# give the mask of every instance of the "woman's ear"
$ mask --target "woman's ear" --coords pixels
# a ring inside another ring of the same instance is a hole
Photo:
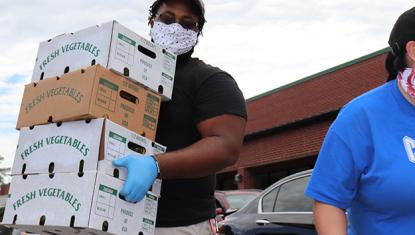
[[[409,41],[406,45],[406,50],[408,59],[410,59],[409,63],[413,65],[415,64],[415,41]]]

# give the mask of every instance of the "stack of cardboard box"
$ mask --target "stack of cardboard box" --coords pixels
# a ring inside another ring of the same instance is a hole
[[[103,234],[107,232],[117,234],[154,234],[158,198],[160,194],[161,181],[157,180],[144,199],[137,203],[128,203],[119,193],[127,174],[124,168],[117,169],[112,166],[112,160],[131,154],[141,156],[165,152],[165,147],[154,142],[156,134],[157,123],[161,101],[171,99],[176,61],[176,56],[155,45],[114,21],[98,26],[85,29],[72,34],[65,34],[41,43],[31,83],[26,85],[17,124],[20,134],[12,171],[12,181],[3,223],[34,233],[63,234]]]

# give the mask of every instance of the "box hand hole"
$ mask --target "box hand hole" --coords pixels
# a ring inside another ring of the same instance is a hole
[[[125,91],[121,90],[120,92],[120,96],[124,99],[134,104],[137,104],[138,102],[138,98],[135,96]]]
[[[46,216],[44,215],[43,214],[40,218],[39,223],[39,225],[43,226],[44,225],[45,225],[46,220]]]
[[[21,175],[22,174],[23,176],[26,170],[26,163],[24,163],[22,167]]]
[[[55,168],[54,162],[51,162],[49,165],[48,171],[50,174],[54,173],[54,166]]]
[[[128,77],[129,75],[129,69],[128,68],[124,68],[124,70],[123,75]]]
[[[149,57],[153,59],[156,59],[156,53],[140,45],[138,45],[138,51],[139,51]]]
[[[119,171],[116,167],[113,172],[113,177],[118,178],[119,178]]]
[[[84,160],[81,160],[79,165],[79,169],[78,176],[81,177],[84,175],[84,171],[83,173],[84,169]]]
[[[162,85],[159,85],[158,90],[158,91],[161,95],[162,93],[163,95],[164,89]]]
[[[68,73],[70,70],[69,66],[67,66],[66,68],[65,66],[64,73],[64,74]]]
[[[40,80],[43,80],[44,78],[44,72],[42,72],[40,76]]]
[[[124,201],[130,203],[136,204],[138,202],[131,202],[127,201],[123,195],[119,194],[118,193],[119,198]]]
[[[104,231],[104,232],[108,231],[108,229],[109,225],[107,221],[104,221],[102,225],[102,231]]]
[[[130,141],[129,143],[128,141],[128,145],[127,145],[129,149],[137,153],[144,155],[146,153],[146,149],[143,147],[137,144]]]
[[[72,215],[70,221],[70,227],[74,227],[75,221],[75,215]]]
[[[91,66],[95,65],[96,64],[96,60],[94,58],[91,62]]]

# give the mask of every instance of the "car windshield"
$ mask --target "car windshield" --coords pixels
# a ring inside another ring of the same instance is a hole
[[[256,194],[240,194],[238,195],[227,195],[226,198],[230,206],[230,209],[239,209],[242,207],[257,196]]]

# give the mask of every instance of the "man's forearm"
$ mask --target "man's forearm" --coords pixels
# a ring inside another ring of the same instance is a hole
[[[224,168],[233,164],[238,160],[240,144],[239,146],[235,146],[235,144],[228,143],[224,137],[216,136],[204,138],[194,144],[183,149],[162,154],[156,156],[160,169],[161,177],[164,179],[172,179],[195,178],[203,177],[216,172]]]

